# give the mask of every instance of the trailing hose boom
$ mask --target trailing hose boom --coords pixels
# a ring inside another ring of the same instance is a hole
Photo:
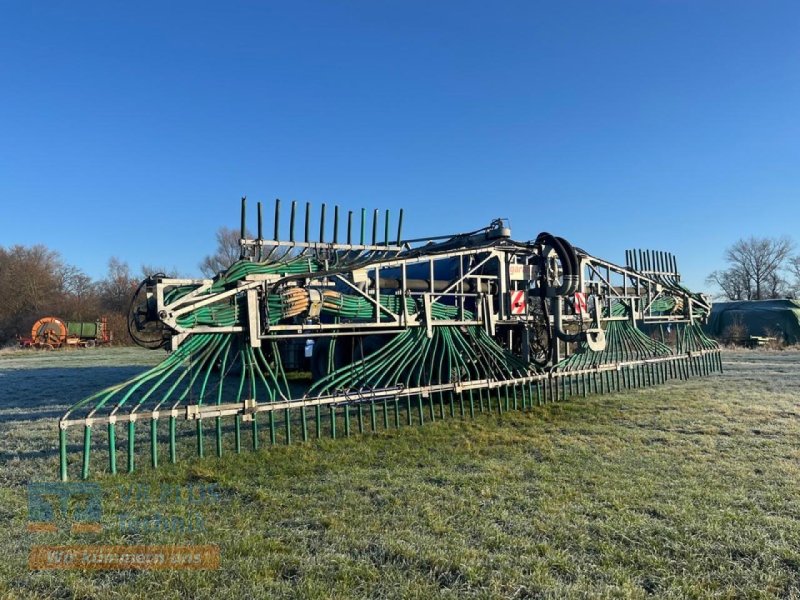
[[[281,239],[280,199],[275,203],[274,236],[265,238],[259,202],[257,238],[246,236],[246,201],[242,199],[241,259],[212,279],[179,279],[156,275],[143,281],[132,301],[128,329],[139,344],[171,351],[161,364],[132,379],[92,395],[73,406],[60,421],[60,477],[68,479],[67,432],[83,427],[82,477],[89,477],[92,428],[102,424],[108,429],[108,469],[117,472],[116,426],[127,422],[127,470],[134,471],[138,421],[149,422],[150,461],[158,466],[165,441],[170,462],[177,461],[178,423],[193,422],[197,455],[204,456],[206,436],[213,435],[216,454],[241,451],[243,423],[247,423],[253,449],[264,439],[271,444],[365,430],[365,413],[371,430],[452,417],[474,417],[476,412],[522,409],[568,397],[661,383],[668,379],[708,374],[721,369],[718,347],[699,328],[710,312],[710,300],[683,287],[674,257],[667,252],[627,251],[624,266],[602,260],[548,232],[527,242],[514,241],[507,223],[500,219],[476,231],[421,240],[402,240],[403,210],[391,235],[389,210],[383,216],[383,236],[379,236],[380,212],[373,212],[371,239],[366,236],[367,214],[361,210],[359,231],[354,230],[354,212],[347,212],[346,234],[340,238],[340,210],[334,206],[331,241],[326,241],[326,206],[322,204],[318,240],[310,241],[310,205],[306,203],[303,241],[296,239],[297,202],[291,204],[287,239]],[[286,374],[303,361],[309,353],[312,380],[305,386],[290,382]],[[232,421],[234,431],[225,433],[222,420]],[[267,433],[261,433],[259,417],[266,418]]]

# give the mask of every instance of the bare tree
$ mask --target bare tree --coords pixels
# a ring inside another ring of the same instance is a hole
[[[54,310],[55,301],[63,294],[63,281],[62,276],[65,266],[59,254],[41,245],[27,247],[17,245],[6,249],[0,246],[0,342],[9,339],[15,334],[24,334],[35,320]]]
[[[744,300],[749,299],[748,291],[749,287],[747,279],[740,272],[733,268],[713,271],[706,279],[707,284],[717,286],[723,293],[726,298],[730,300]]]
[[[791,286],[791,295],[795,298],[800,298],[800,255],[791,258],[788,263],[788,269],[793,278]]]
[[[726,270],[712,272],[707,278],[707,282],[718,286],[729,300],[757,300],[783,297],[789,292],[789,287],[784,275],[786,269],[790,267],[790,256],[793,249],[793,242],[788,237],[774,238],[758,238],[752,237],[739,240],[726,250],[724,257],[729,266]]]
[[[79,268],[71,265],[65,265],[60,274],[60,288],[61,292],[54,300],[54,311],[58,316],[70,320],[88,320],[97,318],[101,314],[100,301],[97,286],[91,278]]]
[[[116,313],[125,314],[138,282],[132,275],[128,263],[114,257],[109,260],[107,276],[97,284],[102,302],[105,308]]]
[[[240,231],[222,226],[216,233],[217,247],[215,253],[205,257],[199,266],[203,274],[208,277],[213,277],[218,273],[227,269],[240,258]]]
[[[145,279],[154,275],[163,275],[172,278],[179,278],[181,275],[176,267],[169,268],[159,265],[142,264],[140,271],[141,279]]]

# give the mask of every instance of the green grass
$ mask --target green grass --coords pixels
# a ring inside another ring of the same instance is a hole
[[[0,562],[0,593],[13,597],[189,598],[512,597],[721,597],[800,597],[800,352],[725,352],[723,376],[539,407],[529,412],[483,415],[472,421],[453,420],[352,437],[183,462],[154,471],[145,466],[134,475],[97,478],[106,491],[103,534],[28,533],[25,482],[55,479],[55,456],[18,457],[1,465],[0,540],[6,559]],[[219,571],[110,572],[28,571],[27,556],[31,544],[164,543],[218,543],[223,561]],[[122,484],[152,485],[216,482],[222,494],[218,502],[201,505],[132,503]],[[123,511],[202,516],[206,530],[187,534],[135,534],[119,532],[112,517]],[[53,449],[55,438],[52,419],[39,419],[30,437],[10,435],[17,447],[24,441]],[[21,421],[0,428],[3,436]],[[8,435],[0,445],[8,452]]]

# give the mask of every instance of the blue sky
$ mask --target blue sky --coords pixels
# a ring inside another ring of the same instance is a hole
[[[0,0],[0,245],[45,243],[96,278],[102,275],[111,254],[128,261],[135,270],[142,263],[164,265],[195,275],[200,259],[213,249],[216,228],[238,223],[238,199],[339,203],[344,209],[404,207],[408,236],[435,235],[474,229],[497,217],[510,217],[514,238],[526,240],[547,229],[604,258],[622,262],[625,247],[648,247],[674,251],[688,283],[700,289],[707,273],[721,266],[724,248],[743,235],[791,235],[800,240],[800,2],[736,1],[447,2],[375,1],[178,3],[36,2]]]

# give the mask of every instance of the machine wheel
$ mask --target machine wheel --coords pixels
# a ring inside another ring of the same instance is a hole
[[[52,349],[58,347],[66,341],[68,333],[67,326],[62,320],[55,317],[44,317],[36,322],[33,326],[31,332],[31,337],[32,341],[42,347],[46,345]]]

